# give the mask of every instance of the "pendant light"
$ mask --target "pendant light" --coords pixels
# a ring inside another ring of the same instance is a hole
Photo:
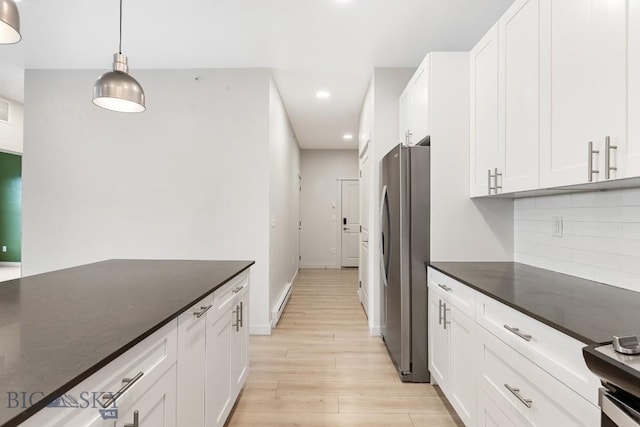
[[[18,42],[21,40],[20,27],[20,18],[17,6],[16,5],[13,0],[0,0],[0,44],[13,44]]]
[[[119,49],[118,53],[114,54],[113,71],[106,72],[99,77],[94,85],[93,92],[94,92],[93,103],[99,107],[118,112],[141,112],[145,111],[145,95],[141,86],[133,77],[128,74],[129,70],[127,57],[122,54],[122,0],[120,0],[120,34]]]

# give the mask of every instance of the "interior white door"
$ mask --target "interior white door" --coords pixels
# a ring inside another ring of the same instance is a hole
[[[370,169],[371,163],[369,160],[369,144],[367,144],[360,157],[360,221],[361,227],[359,270],[359,276],[360,284],[359,293],[360,301],[367,316],[369,313],[369,244],[369,193]]]
[[[341,256],[342,260],[341,265],[344,267],[357,267],[359,260],[360,239],[359,228],[359,221],[360,217],[359,206],[359,182],[356,180],[341,180],[341,208],[342,212],[341,219]]]

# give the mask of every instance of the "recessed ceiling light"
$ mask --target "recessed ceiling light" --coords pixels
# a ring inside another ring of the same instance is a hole
[[[353,139],[353,135],[351,134],[345,134],[344,136],[343,134],[343,139],[347,140],[351,140]]]
[[[324,99],[328,98],[330,97],[330,93],[327,91],[318,91],[316,94],[317,98]]]

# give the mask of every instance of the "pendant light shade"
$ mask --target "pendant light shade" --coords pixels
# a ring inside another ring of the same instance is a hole
[[[106,72],[100,76],[94,84],[93,93],[93,103],[102,108],[118,112],[133,113],[145,111],[145,96],[144,91],[138,81],[129,74],[128,60],[126,56],[122,54],[122,0],[120,0],[120,40],[118,53],[114,54],[113,70]]]
[[[141,86],[133,77],[128,74],[128,69],[127,56],[117,53],[114,56],[113,71],[106,72],[99,77],[94,85],[94,95],[93,102],[98,106],[109,110],[123,112],[141,112],[145,111],[145,95]]]
[[[0,44],[11,44],[19,42],[21,40],[20,27],[20,18],[17,6],[16,5],[13,0],[0,0]]]

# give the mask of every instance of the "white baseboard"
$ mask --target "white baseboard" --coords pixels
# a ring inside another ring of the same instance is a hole
[[[370,335],[373,336],[381,336],[381,327],[379,326],[371,326],[369,327],[370,331]]]
[[[291,294],[292,288],[292,282],[287,283],[283,292],[276,302],[276,303],[272,309],[271,318],[272,324],[272,328],[276,327],[279,321],[289,299]]]
[[[266,324],[268,325],[250,325],[249,330],[249,334],[252,335],[271,335],[271,329],[272,329],[270,324]]]
[[[20,267],[21,265],[21,263],[19,262],[0,262],[0,267]]]

